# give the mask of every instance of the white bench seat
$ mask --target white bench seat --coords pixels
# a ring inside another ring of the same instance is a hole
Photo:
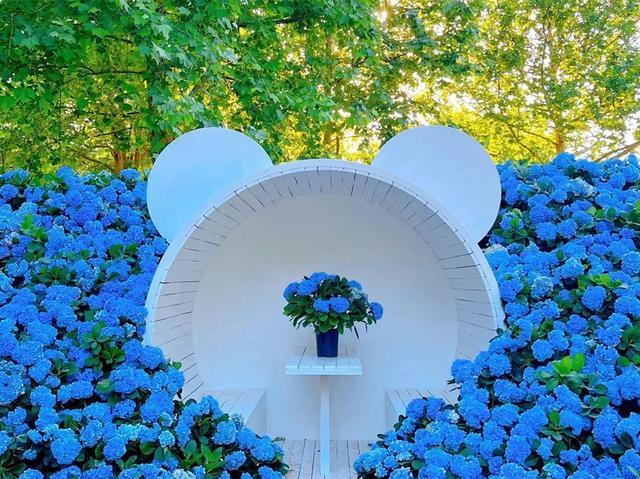
[[[387,429],[391,429],[398,421],[399,416],[406,416],[406,409],[409,403],[414,399],[422,397],[438,397],[443,399],[445,403],[454,404],[457,402],[457,392],[452,391],[448,388],[442,389],[428,389],[406,388],[394,388],[386,390],[386,423]]]
[[[205,396],[209,395],[215,398],[219,403],[221,409],[226,413],[230,415],[236,414],[242,417],[246,425],[255,432],[260,435],[266,434],[266,417],[267,413],[266,404],[266,391],[263,389],[218,389],[204,391],[201,396]]]

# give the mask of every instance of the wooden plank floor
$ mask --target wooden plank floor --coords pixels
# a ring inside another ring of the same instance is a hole
[[[320,441],[312,439],[299,439],[295,440],[285,439],[281,445],[284,451],[284,461],[289,465],[290,469],[286,479],[358,479],[353,467],[354,460],[363,452],[369,450],[369,445],[368,441],[348,440],[330,440],[330,473],[327,477],[320,474]]]

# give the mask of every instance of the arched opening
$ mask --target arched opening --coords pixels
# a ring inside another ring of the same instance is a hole
[[[397,181],[368,167],[340,162],[307,161],[281,167],[269,175],[254,179],[215,201],[194,222],[193,227],[172,244],[162,262],[149,295],[149,341],[160,346],[170,358],[182,361],[186,377],[185,396],[197,397],[207,390],[254,388],[266,389],[266,431],[273,435],[292,437],[318,437],[318,385],[314,378],[285,376],[284,367],[295,347],[314,343],[312,330],[295,330],[282,315],[282,289],[286,284],[316,270],[338,273],[362,281],[371,297],[385,305],[386,317],[357,340],[349,333],[340,340],[356,347],[363,366],[363,376],[332,378],[332,437],[338,439],[372,439],[385,425],[385,388],[443,388],[455,356],[472,356],[486,347],[502,319],[497,287],[479,248],[444,210]]]

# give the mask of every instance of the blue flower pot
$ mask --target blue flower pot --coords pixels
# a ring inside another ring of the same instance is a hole
[[[338,353],[338,345],[339,337],[338,330],[334,329],[329,331],[325,333],[316,333],[317,357],[337,357]]]

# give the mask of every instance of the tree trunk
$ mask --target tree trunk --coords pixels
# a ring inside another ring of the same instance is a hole
[[[126,165],[126,152],[118,151],[114,151],[113,155],[114,157],[114,165],[113,169],[115,174],[119,175],[122,170],[125,169]]]
[[[556,154],[562,153],[565,149],[565,138],[561,131],[557,130],[556,129],[555,136],[555,146]]]

